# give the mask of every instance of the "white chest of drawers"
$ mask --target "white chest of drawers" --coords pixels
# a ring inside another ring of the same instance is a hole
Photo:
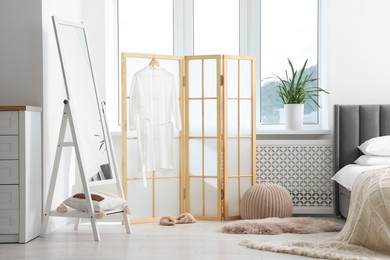
[[[41,222],[42,202],[42,198],[41,177],[42,173],[41,160],[41,109],[37,107],[21,106],[12,106],[0,107],[0,243],[25,243],[39,236]]]

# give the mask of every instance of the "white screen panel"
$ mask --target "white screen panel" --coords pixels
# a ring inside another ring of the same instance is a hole
[[[218,212],[218,208],[217,179],[215,178],[206,178],[205,180],[204,178],[205,184],[205,215],[208,216],[216,216]]]
[[[127,201],[130,206],[132,211],[131,218],[148,218],[153,217],[153,211],[152,206],[153,208],[152,187],[152,181],[150,180],[147,181],[147,187],[144,187],[143,180],[137,180],[133,181],[127,181],[128,192]]]
[[[155,212],[156,216],[160,216],[169,214],[170,215],[180,215],[180,184],[179,179],[168,178],[170,179],[155,179]]]
[[[190,100],[189,103],[189,119],[188,117],[189,123],[189,135],[192,136],[202,136],[202,101],[200,100]]]
[[[227,150],[228,158],[228,162],[227,160],[228,168],[228,175],[230,176],[234,176],[238,175],[238,140],[232,138],[231,140],[229,137],[228,142]]]
[[[205,113],[204,120],[204,135],[207,136],[217,136],[217,101],[215,100],[204,100],[204,109]]]
[[[202,178],[190,178],[190,210],[191,214],[196,215],[203,215],[203,201],[202,203],[203,197]]]
[[[201,176],[202,174],[202,162],[203,164],[202,155],[202,139],[190,139],[189,142],[189,175],[192,176]]]
[[[249,60],[240,60],[240,97],[243,98],[251,98],[252,94],[251,79],[252,72],[251,74],[251,61]]]
[[[249,100],[240,100],[240,136],[251,136],[252,134],[252,116],[251,101]]]
[[[189,72],[188,79],[188,84],[189,98],[198,98],[202,97],[202,64],[201,60],[189,60],[188,64],[188,74]]]
[[[207,97],[217,97],[217,90],[216,92],[217,86],[217,77],[216,60],[204,60],[204,96]]]
[[[227,136],[238,136],[238,101],[236,100],[228,100],[227,111],[228,119],[227,117],[228,130]]]
[[[208,176],[217,176],[218,163],[217,154],[217,139],[205,139],[204,142],[205,149],[204,150],[204,167],[205,175]]]
[[[248,138],[241,138],[240,141],[240,173],[243,175],[247,175],[252,174],[252,155],[251,157],[252,151],[252,140]]]
[[[224,76],[227,77],[227,97],[230,98],[237,98],[238,96],[238,60],[227,60],[227,75]]]
[[[234,216],[239,215],[239,209],[238,182],[238,178],[229,178],[228,181],[228,195],[227,193],[228,199],[228,215],[230,216]]]

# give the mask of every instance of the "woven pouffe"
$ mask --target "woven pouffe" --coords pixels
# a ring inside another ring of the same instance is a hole
[[[291,217],[292,213],[292,200],[291,196],[287,190],[283,187],[277,184],[271,183],[262,183],[253,186],[246,191],[243,195],[240,205],[240,213],[242,219],[260,219],[270,217]]]

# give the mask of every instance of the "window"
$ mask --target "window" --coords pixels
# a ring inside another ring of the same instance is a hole
[[[239,54],[256,56],[257,60],[257,123],[263,126],[269,125],[273,127],[283,123],[283,105],[275,92],[276,80],[271,77],[275,75],[284,75],[284,70],[289,69],[287,59],[292,61],[296,69],[301,68],[305,60],[308,59],[306,73],[313,72],[313,76],[317,78],[318,72],[319,6],[320,0],[175,0],[148,0],[136,1],[118,0],[118,26],[119,52],[127,52],[187,55],[228,54]],[[319,111],[315,104],[308,102],[305,106],[305,113],[304,124],[309,125],[318,125],[320,121]],[[118,75],[120,75],[120,67],[118,67]]]
[[[317,49],[318,43],[318,2],[311,0],[261,0],[261,53],[260,58],[261,73],[260,106],[260,124],[265,125],[279,124],[283,123],[283,105],[276,93],[276,86],[277,82],[273,77],[275,74],[281,76],[285,75],[286,68],[290,75],[289,65],[287,59],[291,60],[295,68],[298,69],[302,67],[307,58],[308,62],[305,72],[317,77],[318,65],[317,67],[318,58],[317,60],[318,53]],[[319,119],[318,110],[313,101],[305,103],[304,120],[304,124],[319,124]]]
[[[194,55],[219,54],[239,54],[239,0],[194,0]]]
[[[147,0],[137,1],[119,0],[118,4],[119,32],[119,52],[155,53],[173,55],[173,0]]]
[[[117,37],[117,41],[113,45],[112,61],[116,63],[115,67],[109,82],[118,87],[113,87],[107,83],[106,96],[108,117],[107,118],[111,131],[116,132],[121,132],[121,118],[120,114],[121,108],[121,99],[120,95],[121,83],[121,52],[159,54],[172,55],[173,51],[174,29],[173,0],[145,0],[139,1],[117,0],[115,8],[117,13],[113,16],[117,19],[113,23],[113,34]]]

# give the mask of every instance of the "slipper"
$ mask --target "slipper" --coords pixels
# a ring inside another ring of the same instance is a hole
[[[184,213],[176,217],[176,223],[178,224],[182,224],[195,223],[196,221],[196,219],[189,213]]]
[[[160,225],[169,226],[171,226],[175,224],[176,222],[176,221],[173,217],[169,215],[164,215],[166,216],[162,216],[160,220]]]

